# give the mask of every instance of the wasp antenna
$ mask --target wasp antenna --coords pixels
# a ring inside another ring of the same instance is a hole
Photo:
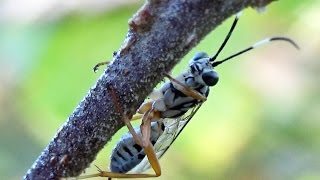
[[[240,17],[242,15],[242,11],[241,11],[237,13],[233,23],[226,37],[220,47],[215,55],[208,60],[211,62],[212,62],[216,60],[218,56],[225,46],[233,32]]]
[[[220,64],[224,62],[233,58],[242,54],[258,47],[264,44],[268,43],[272,41],[284,41],[288,42],[294,46],[295,48],[299,50],[300,49],[298,45],[292,40],[290,38],[284,37],[273,37],[269,38],[259,41],[251,46],[232,55],[220,61],[214,62],[212,64],[213,67],[215,67]]]
[[[295,43],[292,39],[285,37],[272,37],[271,39],[270,37],[270,41],[274,41],[279,40],[286,41],[293,45],[297,50],[300,50],[300,47],[296,44],[298,43]]]

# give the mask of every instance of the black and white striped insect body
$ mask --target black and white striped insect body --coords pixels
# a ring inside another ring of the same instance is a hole
[[[161,175],[161,169],[158,161],[176,139],[201,106],[208,96],[210,87],[214,86],[218,83],[219,79],[218,73],[215,71],[215,67],[233,58],[251,50],[257,47],[272,41],[285,41],[291,43],[295,48],[299,49],[296,43],[290,39],[285,37],[274,37],[265,39],[254,44],[222,60],[217,61],[218,56],[224,48],[234,29],[241,14],[238,13],[226,37],[215,55],[211,57],[206,53],[202,52],[198,53],[190,60],[188,70],[174,78],[167,74],[165,75],[170,81],[164,83],[162,87],[153,91],[150,95],[150,99],[142,104],[137,112],[142,116],[142,123],[140,127],[133,129],[129,120],[125,121],[130,132],[126,134],[119,140],[112,153],[111,157],[110,172],[101,171],[97,174],[89,177],[97,176],[117,178],[150,177],[157,177]],[[156,174],[139,174],[151,166]],[[130,171],[136,174],[118,174]]]
[[[207,53],[201,52],[197,53],[189,62],[189,69],[175,78],[167,76],[170,81],[165,83],[161,88],[152,92],[150,96],[152,100],[152,106],[153,110],[160,113],[160,118],[156,120],[164,122],[165,127],[163,132],[154,145],[156,155],[158,159],[164,154],[200,107],[203,101],[186,94],[185,90],[181,86],[198,93],[201,96],[208,97],[210,87],[214,86],[218,83],[219,79],[218,73],[216,72],[214,68],[223,63],[235,57],[262,45],[272,41],[285,41],[291,43],[295,48],[299,49],[296,43],[290,39],[285,37],[274,37],[265,39],[222,60],[217,61],[217,58],[229,39],[239,18],[240,14],[237,14],[236,18],[227,36],[217,52],[212,58]],[[137,163],[133,171],[135,173],[141,173],[150,167],[147,158],[144,158],[144,163],[140,163],[141,161],[130,162],[130,167],[134,167],[134,164]],[[117,147],[128,146],[129,140],[131,136],[130,142],[133,141],[133,137],[129,134],[127,134],[127,139],[124,139],[118,143]],[[175,125],[166,126],[166,121],[173,121]],[[191,109],[193,109],[189,115],[184,115]],[[173,131],[176,133],[167,133]],[[165,142],[166,146],[162,144]]]
[[[161,120],[151,123],[151,133],[150,140],[153,145],[157,142],[159,142],[158,139],[162,134],[165,129],[163,121],[165,121],[167,127],[166,132],[167,136],[171,135],[171,143],[175,135],[175,134],[169,131],[174,131],[181,126],[178,121],[184,121],[182,116],[192,108],[196,107],[200,102],[200,101],[184,94],[176,88],[174,82],[168,81],[157,91],[153,92],[153,98],[154,100],[153,104],[154,108],[161,113]],[[196,54],[190,61],[189,66],[189,70],[175,78],[177,80],[187,87],[196,91],[205,97],[207,97],[209,93],[209,86],[213,86],[217,84],[219,78],[217,73],[213,68],[209,56],[205,53],[201,52]],[[145,154],[141,146],[135,142],[130,132],[128,132],[119,140],[112,153],[111,157],[110,170],[113,172],[122,173],[126,173],[140,163],[145,156]],[[141,135],[140,128],[135,128],[135,132],[140,136]],[[166,118],[177,119],[181,116],[181,119],[174,121]],[[163,142],[157,144],[162,147]],[[168,123],[174,124],[169,127]],[[162,148],[163,152],[167,148]],[[160,148],[157,147],[159,153]]]
[[[202,102],[196,99],[186,95],[178,89],[175,86],[174,82],[168,81],[158,90],[153,92],[153,105],[156,110],[161,113],[161,120],[151,123],[151,133],[150,140],[154,146],[158,139],[162,134],[165,129],[163,121],[166,121],[166,131],[167,137],[170,133],[171,138],[170,143],[174,138],[175,134],[169,131],[174,131],[180,126],[178,121],[183,121],[184,117],[181,117],[192,108],[193,108]],[[187,87],[196,91],[205,97],[207,97],[209,93],[209,86],[214,86],[218,81],[218,77],[217,73],[213,68],[206,53],[197,53],[191,60],[189,65],[190,69],[176,78],[175,79],[179,81]],[[122,173],[126,173],[140,163],[145,156],[145,154],[141,146],[137,144],[129,131],[119,140],[112,153],[111,157],[110,170],[113,172]],[[135,132],[140,136],[141,136],[140,128],[135,128]],[[174,124],[169,127],[168,123]],[[166,145],[162,150],[166,150]],[[159,143],[162,147],[163,142]],[[172,118],[172,121],[168,120]]]
[[[191,60],[189,64],[189,70],[175,78],[178,81],[186,87],[195,91],[204,97],[207,97],[209,93],[209,86],[213,86],[217,84],[219,78],[217,72],[213,68],[206,53],[197,53]],[[186,113],[189,109],[193,108],[201,102],[193,97],[187,95],[178,88],[180,87],[171,80],[163,85],[160,89],[160,93],[156,91],[152,93],[158,94],[154,100],[154,108],[161,113],[161,118],[176,118],[181,116]]]
[[[113,149],[111,156],[110,170],[113,172],[120,173],[125,173],[129,171],[142,161],[146,155],[143,149],[140,145],[136,143],[129,131],[128,133],[124,134]],[[155,144],[158,139],[162,134],[164,130],[164,125],[160,122],[154,122],[152,123],[151,124],[151,133],[150,140],[152,144]],[[140,128],[136,126],[135,131],[136,133],[141,136]]]

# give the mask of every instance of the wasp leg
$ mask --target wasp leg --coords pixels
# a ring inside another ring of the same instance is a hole
[[[105,62],[101,62],[95,65],[93,69],[95,73],[97,71],[100,66],[109,64],[109,61],[103,61]]]
[[[130,121],[134,121],[142,119],[143,115],[141,114],[137,114],[133,116]]]
[[[100,171],[99,169],[99,173],[88,175],[81,176],[76,179],[84,179],[96,177],[108,177],[109,179],[116,178],[144,178],[157,177],[160,175],[152,174],[128,174],[116,173],[104,171]]]
[[[144,178],[157,177],[161,175],[161,168],[157,157],[154,151],[152,143],[150,142],[151,118],[152,120],[153,110],[151,109],[146,113],[145,113],[143,118],[145,122],[145,123],[142,124],[146,124],[150,123],[150,126],[146,126],[142,125],[142,129],[141,132],[145,132],[145,134],[149,134],[149,139],[147,139],[143,137],[141,138],[135,131],[130,122],[130,120],[127,116],[123,116],[123,120],[135,140],[144,150],[145,154],[146,154],[150,164],[153,169],[155,173],[156,174],[129,174],[117,173],[105,171],[103,171],[98,168],[99,173],[81,176],[76,179],[85,179],[95,177],[108,177],[109,179],[116,178]],[[145,143],[144,140],[148,140]]]
[[[150,141],[146,147],[144,147],[144,150],[152,167],[155,172],[155,174],[128,174],[116,173],[104,171],[99,170],[99,173],[94,174],[90,175],[84,176],[79,177],[79,179],[83,179],[95,177],[108,177],[109,179],[112,178],[144,178],[157,177],[161,175],[161,170],[159,162],[153,149],[153,147]]]
[[[126,117],[124,117],[125,124],[126,124],[130,132],[135,140],[144,150],[145,154],[146,154],[150,164],[155,173],[155,175],[147,174],[135,174],[136,178],[136,176],[143,178],[144,177],[157,177],[161,175],[161,168],[158,159],[156,155],[152,144],[150,140],[151,121],[154,117],[157,118],[159,117],[153,115],[156,114],[153,109],[151,109],[146,113],[144,114],[143,121],[141,127],[142,138],[139,137],[134,130],[130,122],[130,120]],[[134,174],[126,174],[128,175],[135,175]],[[141,175],[143,176],[138,176]],[[117,177],[120,178],[122,177]]]
[[[142,119],[144,114],[152,108],[152,105],[153,101],[149,101],[151,102],[146,102],[141,105],[137,111],[137,114],[132,117],[130,121],[133,121]]]
[[[137,120],[139,119],[143,119],[144,117],[152,108],[154,101],[148,101],[150,102],[145,102],[141,105],[137,111],[138,114],[133,116],[131,119],[131,121]]]
[[[161,176],[161,167],[158,159],[155,153],[153,146],[150,141],[149,139],[149,143],[148,146],[144,148],[145,154],[146,154],[150,164],[155,173],[155,177]]]
[[[128,174],[116,173],[104,171],[99,171],[99,173],[88,175],[81,176],[76,179],[84,179],[96,177],[108,177],[109,179],[116,178],[143,178],[158,177],[158,175],[154,174]]]
[[[156,174],[127,174],[110,172],[106,171],[102,171],[98,168],[99,173],[88,175],[78,177],[78,179],[83,179],[95,177],[108,177],[108,179],[117,178],[142,178],[157,177],[161,175],[161,168],[157,157],[153,148],[153,146],[149,138],[147,143],[143,143],[141,138],[135,131],[130,122],[130,120],[127,115],[122,115],[122,119],[127,127],[128,127],[129,131],[132,135],[137,144],[139,144],[144,150],[145,154],[146,154],[151,166]],[[116,105],[118,105],[119,100],[118,102],[117,96],[115,96],[115,92],[112,88],[111,90],[113,99],[116,103]],[[120,113],[122,109],[118,106],[116,106],[116,108]],[[150,107],[149,111],[154,111]],[[151,129],[152,128],[149,128],[149,134]],[[153,102],[151,100],[151,107]],[[146,144],[145,146],[142,144]],[[152,117],[149,118],[152,119]],[[98,63],[101,64],[103,63]]]
[[[153,109],[148,110],[143,116],[142,121],[142,122],[140,126],[140,130],[142,135],[142,146],[147,146],[149,141],[150,141],[151,127],[151,121],[153,117]]]
[[[150,142],[151,130],[151,122],[159,120],[161,116],[161,112],[159,111],[164,111],[166,108],[163,100],[161,99],[157,99],[159,100],[150,101],[145,103],[141,105],[138,111],[138,113],[140,113],[144,112],[142,119],[142,122],[140,126],[140,130],[142,135],[142,146],[147,146],[148,142]]]
[[[161,175],[161,168],[158,159],[156,155],[152,144],[150,141],[151,121],[157,119],[159,119],[159,112],[154,110],[154,108],[150,108],[146,113],[145,112],[142,119],[142,123],[140,127],[142,136],[142,138],[139,137],[134,130],[128,118],[124,117],[124,120],[129,129],[130,132],[135,140],[144,150],[145,154],[146,154],[150,164],[155,173],[155,175],[149,177],[157,177]]]
[[[123,120],[129,131],[133,137],[137,144],[138,144],[143,147],[141,138],[139,136],[135,131],[131,123],[130,124],[130,119],[129,121],[128,117],[124,116],[123,119]]]
[[[144,102],[139,108],[137,111],[137,113],[141,114],[145,114],[147,112],[151,109],[152,109],[152,106],[154,101],[147,101],[149,102]]]
[[[154,110],[153,106],[155,101],[151,101],[140,105],[145,108],[141,108],[140,106],[139,110],[142,109],[147,110],[144,114],[142,120],[142,124],[146,124],[147,125],[142,125],[141,130],[142,138],[136,133],[127,115],[123,115],[122,119],[129,130],[129,131],[133,137],[137,144],[138,144],[145,150],[145,154],[146,154],[149,160],[151,166],[154,170],[156,174],[160,176],[161,172],[161,169],[157,158],[155,153],[153,149],[153,146],[150,141],[151,121],[154,117],[158,119],[160,117],[159,112],[155,111]],[[147,138],[144,137],[147,136]]]
[[[184,93],[186,95],[198,100],[205,101],[207,100],[207,98],[198,92],[192,89],[191,89],[167,73],[165,73],[165,76],[174,84],[175,88],[176,88],[180,91]]]

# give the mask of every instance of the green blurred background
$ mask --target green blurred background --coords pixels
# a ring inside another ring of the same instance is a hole
[[[276,42],[259,48],[217,68],[220,75],[220,81],[217,86],[211,89],[210,97],[165,156],[161,160],[163,174],[160,179],[320,179],[320,122],[320,85],[319,81],[320,69],[319,53],[320,35],[320,1],[314,0],[297,1],[283,0],[271,4],[264,13],[260,14],[254,9],[245,9],[234,34],[220,57],[225,57],[266,37],[281,35],[294,38],[303,50],[297,51],[286,43]],[[128,28],[127,21],[141,5],[143,1],[133,1],[85,0],[66,3],[51,0],[22,2],[18,0],[2,0],[0,4],[0,179],[21,179],[54,135],[102,72],[92,73],[92,67],[98,62],[112,58],[112,52],[118,49],[123,41]],[[198,46],[194,48],[174,70],[175,75],[184,70],[193,54],[198,51],[205,51],[213,55],[228,31],[233,18],[230,18],[204,39]],[[107,170],[111,148],[127,129],[122,129],[98,156],[94,163],[101,168]],[[93,166],[85,172],[92,173],[97,169]]]

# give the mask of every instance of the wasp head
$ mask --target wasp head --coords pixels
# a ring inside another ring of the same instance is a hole
[[[210,59],[207,53],[202,52],[195,54],[195,55],[191,60],[189,63],[190,71],[191,73],[194,77],[196,82],[200,83],[200,84],[208,86],[212,86],[216,85],[219,79],[219,77],[217,73],[213,68],[211,62],[210,64],[209,59]]]

